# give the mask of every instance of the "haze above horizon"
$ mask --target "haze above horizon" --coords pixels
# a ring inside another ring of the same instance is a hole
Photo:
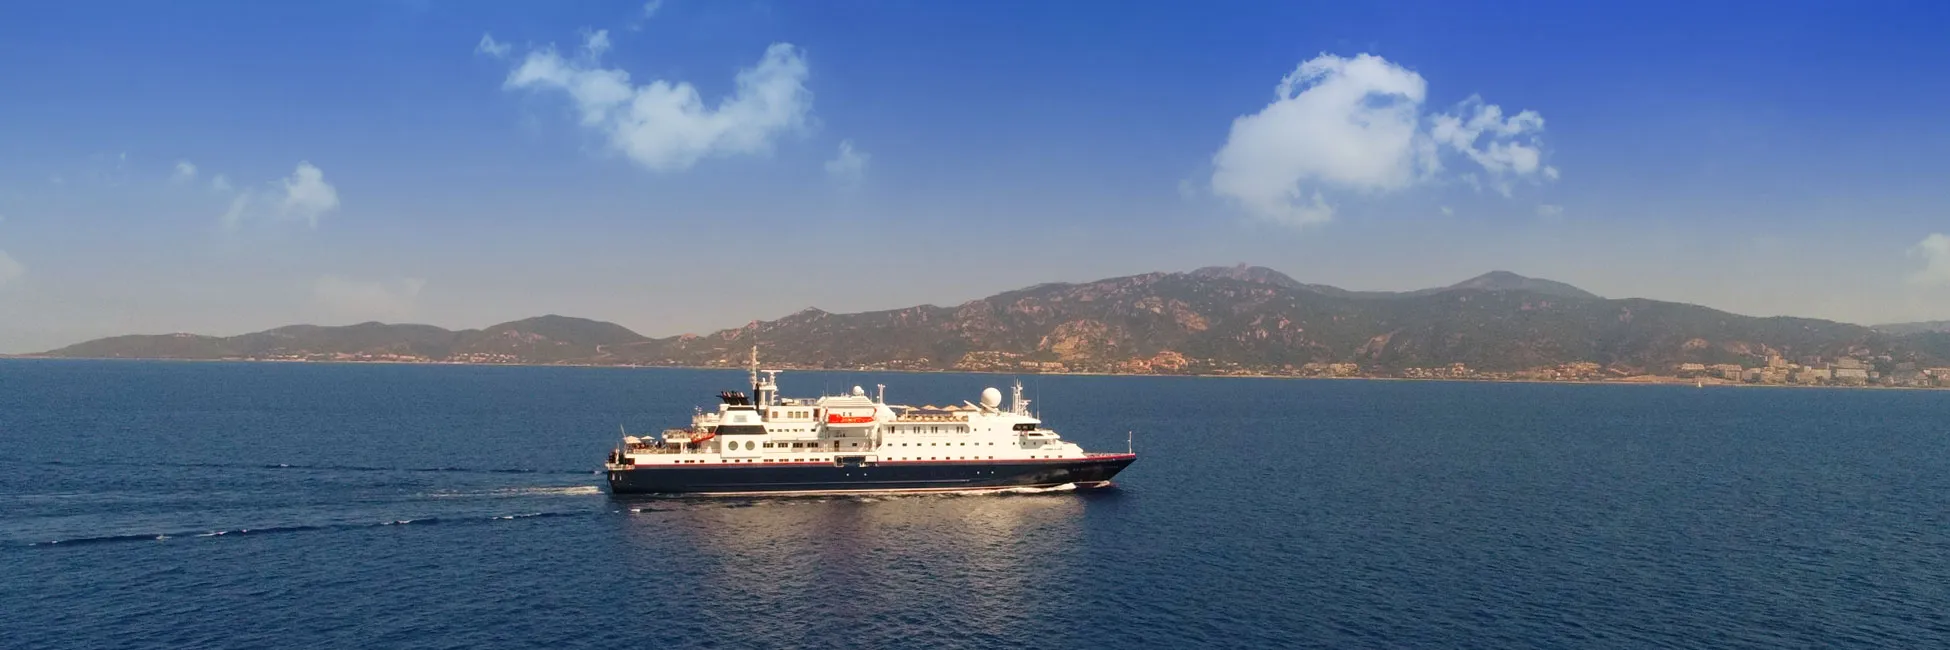
[[[417,0],[373,3],[67,3],[14,7],[0,24],[0,58],[35,64],[0,67],[9,98],[0,138],[0,353],[37,351],[101,336],[142,332],[245,333],[293,323],[421,322],[472,328],[551,312],[611,321],[651,336],[714,330],[815,306],[838,313],[962,302],[1029,285],[1247,262],[1349,290],[1409,290],[1443,286],[1499,268],[1604,294],[1682,301],[1749,315],[1797,315],[1866,324],[1950,319],[1950,108],[1950,6],[1936,3],[1718,5],[1400,2],[1358,6],[980,3],[973,5],[690,1],[490,4]]]

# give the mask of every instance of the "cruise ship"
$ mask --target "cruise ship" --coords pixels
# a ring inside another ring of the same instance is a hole
[[[614,494],[768,495],[876,492],[950,492],[1062,487],[1095,488],[1109,486],[1112,477],[1136,460],[1135,453],[1093,453],[1063,439],[1032,414],[1018,381],[1006,407],[998,388],[984,388],[978,402],[918,407],[887,404],[884,384],[871,396],[858,385],[844,395],[789,399],[778,394],[776,370],[760,370],[754,347],[749,374],[752,392],[722,391],[715,411],[698,410],[688,427],[667,430],[656,438],[625,436],[606,461],[607,482]]]

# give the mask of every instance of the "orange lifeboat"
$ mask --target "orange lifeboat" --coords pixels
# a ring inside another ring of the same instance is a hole
[[[697,430],[684,430],[674,429],[665,432],[664,438],[668,443],[683,445],[697,445],[716,437],[715,429]]]
[[[874,422],[874,417],[870,415],[864,416],[852,416],[836,414],[828,414],[827,421],[828,424],[868,424]]]

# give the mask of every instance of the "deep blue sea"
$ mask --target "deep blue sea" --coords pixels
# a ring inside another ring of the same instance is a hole
[[[651,369],[0,360],[0,645],[9,648],[179,647],[918,648],[1737,648],[1950,648],[1950,392],[1186,378],[1024,377],[1036,405],[1060,433],[1092,450],[1123,450],[1130,430],[1141,458],[1108,491],[1013,495],[742,499],[611,498],[594,472],[622,427],[639,434],[685,423],[692,408],[743,382],[742,372]],[[884,382],[894,403],[956,403],[1011,378],[993,375],[785,373],[785,393],[804,396]]]

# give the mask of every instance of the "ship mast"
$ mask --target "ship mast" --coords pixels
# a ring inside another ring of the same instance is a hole
[[[754,405],[762,408],[771,406],[775,403],[777,390],[776,377],[777,371],[770,371],[760,370],[757,346],[755,342],[751,350],[748,371],[749,379],[753,388]],[[762,381],[759,376],[761,372],[767,375]]]

